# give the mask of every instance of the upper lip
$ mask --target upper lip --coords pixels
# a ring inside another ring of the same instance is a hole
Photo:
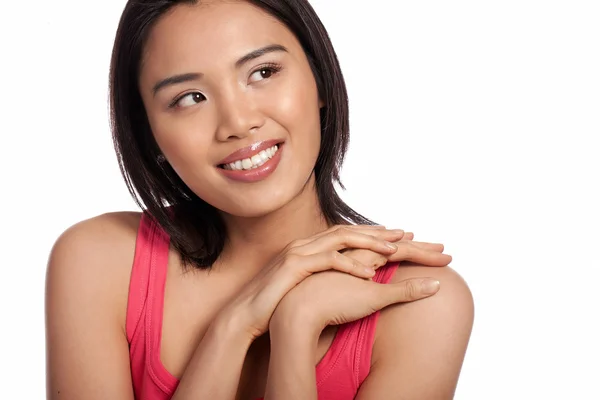
[[[256,142],[246,147],[239,149],[235,151],[225,158],[218,163],[219,165],[228,164],[236,161],[245,159],[250,158],[255,155],[262,151],[282,142],[284,140],[278,139],[269,140]]]

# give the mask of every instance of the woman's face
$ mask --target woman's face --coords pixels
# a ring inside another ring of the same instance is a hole
[[[280,208],[301,192],[311,175],[319,152],[320,140],[319,99],[317,87],[305,54],[297,39],[286,26],[260,9],[245,2],[202,1],[200,5],[178,5],[164,15],[152,29],[143,54],[139,85],[142,97],[154,136],[167,161],[186,184],[203,200],[229,214],[239,216],[260,216]]]

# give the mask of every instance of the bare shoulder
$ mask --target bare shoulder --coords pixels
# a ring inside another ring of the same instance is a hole
[[[462,327],[462,331],[466,334],[470,332],[474,316],[474,302],[472,293],[467,283],[457,271],[450,267],[428,267],[410,263],[401,263],[390,282],[392,284],[415,278],[422,278],[426,277],[437,279],[440,283],[440,289],[434,296],[412,302],[395,304],[381,311],[380,324],[378,331],[378,336],[385,335],[393,336],[393,332],[401,325],[421,326],[425,329],[451,324],[457,328]]]
[[[99,215],[82,221],[77,223],[65,230],[57,240],[53,248],[53,252],[62,250],[67,245],[70,247],[76,244],[76,249],[80,249],[82,245],[88,250],[93,250],[98,247],[108,245],[112,246],[122,244],[123,240],[135,239],[141,215],[139,212],[113,212]]]
[[[61,398],[132,398],[129,370],[128,346],[125,334],[125,319],[130,276],[134,256],[136,236],[141,214],[132,212],[119,212],[100,215],[78,223],[65,230],[56,241],[51,251],[47,267],[46,284],[46,321],[48,394],[50,399],[61,393]]]
[[[383,389],[396,393],[402,398],[439,399],[449,399],[453,398],[466,352],[472,329],[474,317],[474,303],[471,291],[465,280],[451,267],[426,267],[413,264],[405,265],[401,264],[390,283],[398,283],[411,278],[432,277],[440,281],[440,290],[433,296],[413,302],[395,304],[382,310],[376,330],[376,335],[373,351],[370,377],[365,384],[365,392],[374,393]]]
[[[408,279],[421,277],[436,278],[440,283],[440,289],[436,295],[425,300],[429,303],[441,303],[453,302],[456,306],[460,305],[463,310],[467,312],[473,308],[473,300],[471,291],[465,279],[454,269],[448,266],[444,267],[433,267],[423,266],[412,263],[401,263],[393,277],[390,283],[398,283]]]
[[[67,277],[68,282],[86,285],[100,286],[107,283],[116,284],[122,277],[129,276],[132,263],[138,226],[142,213],[130,212],[115,212],[100,215],[80,222],[66,229],[56,241],[51,251],[48,264],[47,277],[50,285]]]
[[[47,296],[57,296],[61,293],[68,293],[72,296],[86,295],[93,292],[98,300],[110,302],[124,313],[122,306],[126,300],[135,247],[135,242],[141,213],[131,212],[115,212],[100,215],[80,222],[66,229],[55,242],[50,254],[47,270]]]

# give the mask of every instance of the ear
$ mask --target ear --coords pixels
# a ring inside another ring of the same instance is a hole
[[[323,108],[325,105],[325,104],[321,98],[319,98],[319,103],[318,101],[319,107],[319,108]]]

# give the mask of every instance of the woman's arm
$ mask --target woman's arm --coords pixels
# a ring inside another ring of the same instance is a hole
[[[424,268],[419,275],[407,276],[388,284],[380,284],[332,271],[322,272],[307,278],[287,294],[280,302],[270,321],[271,341],[271,354],[265,399],[316,399],[317,395],[315,378],[314,356],[319,335],[323,328],[329,325],[338,325],[359,319],[392,304],[416,301],[434,295],[438,291],[440,283],[434,278],[445,275],[439,272],[448,268]],[[405,262],[409,259],[422,265],[446,265],[452,258],[442,253],[444,245],[409,241],[398,241],[398,250],[388,258]],[[345,253],[360,258],[367,265],[381,266],[382,262],[377,257],[373,258],[366,254],[360,254],[361,250],[352,249]],[[387,396],[373,398],[389,398]]]
[[[234,314],[230,317],[222,314],[209,328],[198,346],[183,375],[172,400],[199,399],[235,399],[238,388],[240,377],[244,361],[252,340],[248,335],[244,334],[245,330],[237,324],[238,319]]]
[[[128,341],[125,330],[125,319],[129,285],[139,214],[131,213],[114,213],[104,215],[76,224],[63,233],[52,249],[48,265],[46,285],[47,389],[47,399],[133,400]],[[237,319],[233,316],[217,320],[207,331],[186,370],[173,399],[234,399],[242,366],[250,341],[235,328]]]
[[[394,399],[411,400],[449,400],[453,397],[472,328],[474,309],[470,290],[462,278],[450,268],[435,268],[412,266],[401,266],[390,283],[379,286],[374,291],[356,278],[324,273],[309,278],[286,296],[271,320],[272,347],[265,400],[292,399],[303,399],[316,400],[315,351],[319,332],[313,328],[319,326],[312,322],[320,304],[322,308],[332,308],[325,313],[335,315],[334,310],[347,308],[346,313],[354,312],[356,317],[371,313],[360,309],[366,305],[372,310],[380,309],[384,305],[372,303],[373,297],[397,296],[385,302],[394,303],[403,299],[416,301],[393,304],[382,310],[379,318],[370,371],[357,396],[358,400]],[[436,279],[440,282],[440,289],[434,296],[424,298],[418,286],[402,284],[425,276]],[[330,307],[318,299],[329,298]]]
[[[293,400],[317,400],[315,361],[318,341],[321,331],[320,329],[312,329],[310,324],[306,323],[307,319],[302,318],[298,313],[284,315],[281,319],[277,314],[272,320],[270,326],[271,351],[265,396],[265,400],[276,400],[280,399]]]
[[[360,389],[356,400],[386,399],[421,400],[449,400],[453,398],[472,328],[474,315],[474,307],[471,293],[465,281],[451,268],[434,269],[415,266],[403,266],[398,269],[391,283],[419,276],[428,276],[438,279],[441,283],[439,292],[435,295],[416,302],[395,304],[382,311],[378,323],[370,372]]]
[[[46,280],[47,399],[130,400],[134,398],[131,382],[128,346],[124,326],[129,278],[133,256],[136,230],[139,217],[132,213],[120,213],[100,216],[77,224],[65,231],[56,241],[49,258]]]
[[[133,398],[125,326],[127,298],[139,213],[136,224],[123,228],[122,218],[109,214],[76,225],[63,234],[54,247],[48,269],[47,290],[48,386],[48,399],[103,399],[128,400]],[[336,251],[346,248],[366,249],[381,254],[390,254],[397,246],[390,245],[386,240],[399,240],[405,232],[362,226],[347,227],[336,226],[304,240],[294,241],[250,282],[227,307],[209,329],[188,365],[173,399],[233,399],[237,391],[243,362],[251,342],[266,331],[275,308],[286,293],[313,273],[335,269],[351,276],[370,277],[375,272]]]

